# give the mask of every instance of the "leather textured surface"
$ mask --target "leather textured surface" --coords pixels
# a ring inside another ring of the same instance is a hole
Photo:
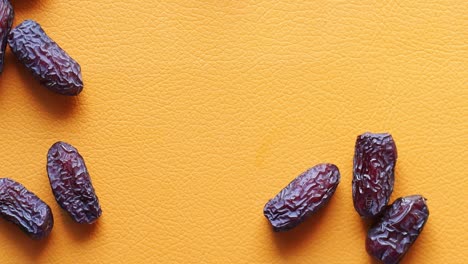
[[[12,1],[16,12],[15,26],[28,17],[37,20],[51,37],[81,64],[85,88],[78,98],[69,98],[56,95],[39,86],[7,50],[5,70],[0,78],[1,161],[0,174],[18,180],[50,205],[55,216],[55,227],[47,241],[32,241],[13,225],[0,220],[0,263],[373,263],[364,248],[366,227],[354,210],[351,198],[352,160],[356,136],[366,131],[393,133],[400,156],[396,166],[396,185],[391,200],[404,195],[421,194],[427,197],[431,215],[424,231],[402,263],[466,263],[468,256],[467,147],[468,143],[468,2],[460,0],[443,1],[254,1],[232,0],[180,1],[77,1],[41,0],[37,1]],[[342,180],[328,206],[295,230],[282,234],[274,234],[262,213],[263,205],[296,176],[310,167],[320,162],[333,162],[340,168]],[[103,217],[93,227],[74,224],[55,202],[48,183],[45,167],[47,149],[58,139],[75,145],[84,157],[103,209]]]

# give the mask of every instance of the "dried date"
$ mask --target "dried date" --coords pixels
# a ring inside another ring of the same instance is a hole
[[[43,85],[52,91],[64,95],[73,96],[78,94],[83,90],[83,85],[80,65],[73,59],[55,42],[47,35],[38,23],[32,20],[26,20],[11,31],[8,37],[8,43],[12,51],[21,63],[23,63],[26,67],[40,82]]]
[[[274,231],[286,231],[292,229],[316,212],[328,202],[334,193],[340,181],[340,174],[338,168],[332,164],[318,164],[300,175],[290,183],[277,195],[266,204],[264,208],[264,215],[270,222]]]
[[[391,135],[387,133],[376,134],[370,133],[366,133],[357,137],[355,148],[353,172],[352,189],[353,200],[354,206],[359,215],[365,218],[372,218],[381,214],[388,202],[393,191],[394,181],[394,171],[397,158],[397,151],[395,143]]]
[[[386,264],[397,264],[403,257],[422,231],[425,224],[429,216],[429,212],[425,198],[419,195],[413,195],[400,198],[395,201],[385,212],[381,220],[369,229],[366,241],[366,249],[369,254]]]
[[[101,216],[102,211],[87,169],[84,160],[76,148],[65,142],[57,142],[51,146],[48,152],[47,159],[47,170],[52,190],[56,200],[61,207],[78,223],[93,223]]]
[[[49,235],[53,227],[54,223],[53,216],[50,207],[33,193],[25,188],[23,185],[9,178],[0,178],[0,216],[7,220],[16,224],[30,237],[34,239],[42,239]]]
[[[4,60],[5,55],[5,51],[7,43],[7,38],[11,28],[14,16],[14,11],[11,4],[8,0],[0,0],[0,74],[3,70]]]

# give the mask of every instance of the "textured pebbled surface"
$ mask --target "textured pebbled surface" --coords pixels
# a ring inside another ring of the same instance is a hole
[[[5,52],[6,47],[7,43],[7,37],[9,32],[11,28],[14,17],[14,11],[11,4],[8,0],[0,0],[0,73],[4,72],[3,71]]]
[[[32,20],[25,20],[11,31],[8,37],[8,43],[12,51],[20,62],[24,64],[29,71],[46,87],[52,91],[60,94],[72,96],[77,95],[83,90],[83,84],[80,65],[73,59],[54,41],[47,35],[39,24]]]
[[[61,207],[70,214],[71,217],[77,222],[90,224],[95,222],[101,215],[102,211],[89,174],[83,158],[75,147],[65,142],[56,142],[50,148],[47,155],[47,170],[51,187],[56,200]]]
[[[404,256],[423,230],[423,228],[427,221],[429,216],[429,211],[426,203],[426,199],[420,195],[413,195],[396,199],[387,209],[381,219],[369,229],[366,241],[366,249],[368,253],[386,264],[397,264]]]
[[[12,177],[21,182],[50,205],[54,213],[55,226],[46,243],[36,243],[4,221],[0,221],[1,264],[36,263],[170,263],[299,264],[303,263],[358,264],[373,263],[365,248],[366,228],[354,209],[350,185],[356,136],[365,131],[388,131],[394,136],[399,151],[395,187],[391,199],[419,192],[428,199],[432,217],[401,264],[466,264],[468,241],[459,235],[467,233],[468,189],[467,67],[468,63],[468,4],[466,0],[411,1],[330,0],[320,1],[256,1],[238,0],[170,1],[102,0],[98,1],[42,0],[27,1],[15,0],[16,24],[31,17],[38,21],[56,41],[80,63],[86,88],[78,97],[66,97],[54,94],[41,87],[7,49],[6,65],[0,79],[0,175]],[[324,161],[332,162],[340,168],[341,182],[330,202],[307,221],[287,233],[273,233],[262,212],[265,203],[305,167]],[[57,140],[71,142],[83,154],[104,212],[101,218],[91,226],[77,224],[55,203],[44,167],[47,150]]]
[[[292,229],[315,213],[321,208],[326,205],[333,195],[340,181],[340,175],[339,170],[334,164],[318,164],[297,177],[277,194],[274,198],[268,201],[264,208],[264,214],[271,224],[275,231],[286,231]]]
[[[0,216],[5,219],[14,223],[29,236],[34,239],[42,239],[48,236],[52,230],[54,223],[53,215],[49,206],[32,192],[28,190],[21,184],[8,178],[0,178]]]
[[[365,133],[358,136],[356,141],[354,158],[353,163],[353,171],[352,190],[354,206],[359,215],[365,218],[372,218],[381,214],[385,207],[388,203],[393,190],[395,179],[394,172],[397,159],[397,149],[394,141],[391,135],[387,133]]]

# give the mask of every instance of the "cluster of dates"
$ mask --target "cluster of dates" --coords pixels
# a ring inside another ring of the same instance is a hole
[[[83,88],[83,84],[80,65],[72,58],[55,42],[47,35],[39,24],[32,20],[25,20],[11,31],[14,17],[14,11],[9,0],[0,0],[0,74],[3,70],[5,53],[7,42],[16,57],[32,74],[39,82],[50,90],[59,94],[71,96],[79,95]]]
[[[376,134],[372,133],[365,133],[358,136],[355,147],[352,187],[353,202],[356,210],[362,218],[376,220],[367,233],[366,248],[368,253],[386,264],[395,264],[399,262],[420,234],[428,218],[429,213],[425,198],[420,195],[414,195],[398,198],[392,204],[388,205],[394,184],[394,171],[397,158],[397,151],[395,143],[391,135],[387,133]],[[326,204],[334,193],[340,181],[340,174],[338,169],[335,165],[326,163],[317,165],[298,176],[265,205],[264,214],[272,226],[274,231],[286,231],[298,225]]]
[[[368,253],[386,264],[395,264],[399,262],[420,234],[428,218],[429,213],[425,198],[420,195],[414,195],[398,198],[392,204],[388,205],[394,184],[394,170],[397,159],[397,151],[395,143],[391,135],[386,133],[379,134],[365,133],[357,137],[354,158],[352,190],[354,206],[359,215],[363,218],[377,221],[369,229],[366,241],[366,249]]]
[[[101,215],[102,211],[83,158],[75,148],[69,144],[64,142],[57,142],[50,147],[47,156],[47,172],[51,188],[57,202],[72,218],[75,222],[91,224],[96,221]],[[42,200],[20,183],[8,178],[0,178],[0,216],[7,220],[16,224],[29,236],[34,239],[42,239],[49,235],[53,227],[54,223],[52,212],[50,207]]]
[[[80,65],[73,59],[48,36],[37,22],[30,20],[26,20],[13,29],[14,10],[9,0],[0,0],[0,74],[3,70],[6,46],[9,45],[13,53],[17,58],[32,74],[39,82],[50,90],[59,94],[71,96],[79,95],[83,88],[83,84]],[[93,223],[102,213],[100,206],[83,159],[74,147],[64,142],[57,142],[50,148],[47,158],[47,170],[51,187],[56,200],[61,207],[78,223]],[[0,217],[17,224],[24,232],[34,239],[40,239],[45,237],[51,232],[54,222],[52,212],[48,205],[21,184],[9,178],[0,178]]]

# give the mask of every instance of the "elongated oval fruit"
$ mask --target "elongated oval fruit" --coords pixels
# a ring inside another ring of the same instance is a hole
[[[57,142],[51,146],[48,152],[47,159],[47,170],[52,190],[56,200],[61,207],[78,223],[93,223],[101,216],[102,211],[83,158],[79,153],[77,149],[65,142]]]
[[[386,264],[397,264],[403,257],[422,231],[424,226],[428,219],[429,215],[429,211],[426,203],[426,199],[420,195],[413,195],[397,199],[385,212],[382,218],[374,225],[368,231],[366,242],[366,249],[369,254]]]
[[[286,231],[292,229],[316,212],[328,202],[334,193],[340,181],[340,174],[338,169],[335,165],[324,163],[315,166],[300,175],[290,183],[277,195],[266,204],[264,208],[264,214],[273,227],[273,231]]]
[[[23,63],[30,72],[39,80],[41,84],[45,86],[52,91],[64,95],[72,96],[77,95],[82,91],[83,87],[80,65],[73,59],[55,42],[47,35],[38,23],[32,20],[26,20],[11,31],[8,37],[8,43],[12,51],[21,63]]]
[[[394,181],[394,171],[397,158],[397,151],[395,143],[391,135],[387,133],[376,134],[370,133],[365,133],[357,137],[355,148],[353,174],[352,187],[352,191],[354,207],[361,217],[368,218],[372,218],[381,214],[387,205],[393,191]]]
[[[7,43],[7,38],[11,28],[14,17],[14,11],[11,4],[8,0],[0,0],[0,73],[3,71],[5,52],[6,47]]]
[[[0,216],[8,221],[12,222],[19,226],[28,236],[34,239],[41,239],[47,237],[50,233],[54,224],[54,219],[50,207],[33,193],[25,188],[23,185],[9,178],[0,178]]]

